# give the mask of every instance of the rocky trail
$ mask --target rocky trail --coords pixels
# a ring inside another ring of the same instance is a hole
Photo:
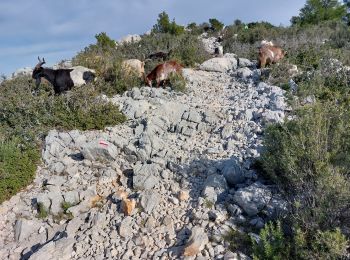
[[[60,132],[53,130],[48,133],[42,152],[42,161],[33,184],[0,206],[0,259],[225,259],[249,259],[240,252],[230,252],[229,243],[222,238],[232,228],[257,233],[264,223],[284,210],[286,205],[272,187],[266,184],[252,167],[253,159],[259,156],[262,146],[262,135],[266,124],[283,121],[287,107],[284,98],[284,90],[259,81],[259,72],[249,60],[237,58],[230,53],[221,58],[214,58],[202,64],[199,70],[185,69],[184,73],[187,83],[187,93],[177,93],[169,90],[145,87],[133,89],[112,99],[129,119],[125,124],[107,128],[103,131],[80,131]]]

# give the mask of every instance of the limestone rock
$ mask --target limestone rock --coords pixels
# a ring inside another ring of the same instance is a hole
[[[195,256],[204,249],[205,246],[209,241],[207,234],[206,235],[205,231],[202,227],[196,226],[191,231],[191,235],[185,247],[184,252],[184,256]]]
[[[234,200],[249,216],[253,216],[258,214],[269,202],[271,198],[271,192],[267,187],[262,184],[258,182],[255,183],[245,188],[242,188],[237,191],[236,192],[234,196]]]
[[[97,160],[104,161],[110,161],[115,160],[118,154],[118,151],[116,146],[105,140],[99,139],[90,142],[83,146],[82,153],[84,157],[84,158],[93,161],[99,161]]]

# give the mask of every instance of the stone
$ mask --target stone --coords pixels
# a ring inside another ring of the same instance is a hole
[[[182,190],[180,191],[179,191],[178,195],[178,199],[181,201],[187,201],[190,197],[189,192],[186,190]]]
[[[23,68],[17,69],[16,71],[12,73],[12,78],[15,78],[21,76],[31,76],[33,71],[33,68],[29,67],[25,67]]]
[[[115,160],[118,155],[118,151],[116,146],[113,144],[105,140],[101,139],[97,139],[97,140],[92,141],[83,146],[82,151],[84,158],[93,161],[111,161]]]
[[[243,213],[242,209],[238,206],[234,204],[229,204],[227,207],[227,209],[231,215],[232,216],[237,216],[242,214]]]
[[[62,238],[56,241],[51,241],[46,244],[33,254],[30,257],[31,260],[40,260],[44,259],[61,260],[67,260],[72,259],[73,247],[74,242],[75,244],[75,240],[72,238]]]
[[[271,199],[272,195],[270,190],[264,185],[258,182],[257,182],[247,187],[237,190],[234,196],[234,202],[238,204],[249,216],[254,216],[258,214],[269,202]]]
[[[242,183],[245,181],[245,175],[244,171],[240,165],[234,160],[230,160],[226,162],[225,163],[223,169],[222,168],[222,173],[226,180],[229,185],[234,185]]]
[[[248,59],[244,58],[239,58],[238,61],[238,67],[240,68],[247,67],[251,67],[255,64]]]
[[[141,40],[141,36],[136,34],[129,34],[125,36],[120,39],[119,42],[121,44],[129,43],[133,43],[133,42],[135,43],[140,41]]]
[[[218,199],[218,195],[222,192],[218,192],[214,187],[207,186],[203,189],[202,194],[205,198],[208,201],[212,202],[214,205],[217,201]]]
[[[154,208],[158,205],[161,199],[161,197],[157,192],[150,190],[145,190],[145,191],[141,193],[140,197],[141,197],[140,203],[142,207],[146,213],[151,213]]]
[[[237,68],[237,59],[233,58],[223,57],[216,57],[218,58],[213,58],[208,60],[204,62],[200,65],[200,69],[205,71],[218,72],[226,72],[229,70],[233,70]]]
[[[253,76],[253,73],[249,68],[245,67],[243,68],[239,68],[236,72],[237,76],[244,80],[247,80]]]
[[[231,136],[233,131],[232,126],[232,124],[225,124],[221,131],[221,137],[222,139],[226,139],[230,137]]]
[[[217,115],[213,112],[209,110],[204,112],[204,121],[209,124],[214,124],[218,123],[219,119]]]
[[[136,205],[136,201],[133,199],[123,199],[121,203],[121,208],[123,213],[128,216],[132,214],[132,212],[134,209]]]
[[[154,163],[150,164],[145,164],[137,163],[134,167],[133,182],[133,186],[135,189],[142,190],[148,190],[153,188],[160,181],[159,176],[160,169],[159,165]]]
[[[191,235],[185,247],[183,255],[186,256],[195,256],[203,250],[206,244],[210,243],[209,242],[208,236],[203,228],[199,226],[195,226],[191,231]]]
[[[175,205],[178,205],[179,204],[179,200],[175,197],[171,197],[170,196],[169,201]]]
[[[263,228],[265,224],[264,220],[260,217],[258,217],[253,219],[248,223],[258,229],[262,229]]]
[[[204,184],[205,187],[211,187],[218,188],[222,190],[226,190],[228,188],[226,180],[224,176],[222,175],[217,174],[213,174],[213,175],[208,176]]]
[[[17,219],[15,223],[14,229],[14,233],[15,241],[17,242],[21,242],[28,238],[32,235],[36,234],[41,225],[37,222],[32,220],[22,219]]]
[[[126,216],[121,222],[119,228],[119,234],[120,236],[125,238],[127,237],[131,237],[133,233],[132,224],[133,218],[130,216]]]
[[[71,191],[69,191],[63,194],[64,200],[66,202],[72,204],[70,205],[74,205],[78,203],[79,203],[80,199],[79,196],[79,192],[75,190]]]

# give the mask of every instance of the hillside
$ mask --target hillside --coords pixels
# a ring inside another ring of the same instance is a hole
[[[250,223],[254,226],[260,227],[279,210],[285,208],[284,203],[270,187],[265,185],[251,165],[253,158],[258,156],[261,148],[261,136],[265,123],[283,121],[285,106],[282,89],[262,83],[254,85],[253,77],[256,72],[248,67],[253,65],[250,61],[242,59],[237,69],[237,59],[229,55],[210,65],[220,70],[220,63],[228,59],[234,64],[228,72],[215,72],[187,69],[185,73],[188,89],[186,95],[148,87],[136,88],[112,99],[129,119],[126,124],[108,128],[104,131],[81,132],[77,131],[66,132],[50,131],[46,138],[42,154],[44,164],[40,168],[32,185],[1,206],[1,223],[15,223],[13,227],[8,225],[1,229],[2,259],[16,252],[32,259],[43,259],[54,255],[59,259],[99,256],[114,257],[119,259],[162,256],[173,258],[180,257],[182,248],[193,230],[201,233],[194,243],[201,247],[207,246],[202,256],[213,257],[225,254],[227,246],[222,237],[237,221]],[[69,207],[59,220],[41,220],[36,217],[37,213],[32,207],[33,200],[44,205],[52,216],[61,212],[62,202],[69,203]],[[123,216],[119,191],[124,191],[138,203],[130,216]],[[98,195],[98,206],[89,206]],[[257,216],[265,208],[264,218]],[[66,223],[67,216],[71,221]]]
[[[44,80],[38,88],[29,76],[32,72],[31,68],[13,74],[13,78],[1,81],[0,112],[0,259],[349,259],[350,217],[350,138],[348,132],[350,125],[350,61],[349,26],[337,21],[287,27],[276,27],[264,22],[246,25],[238,21],[226,27],[215,19],[210,19],[210,24],[179,26],[163,13],[150,34],[129,36],[117,43],[104,33],[96,34],[96,43],[85,48],[69,62],[61,62],[57,67],[85,66],[96,71],[96,81],[54,95],[52,86]],[[163,60],[175,60],[185,67],[180,76],[171,76],[164,88],[146,87],[143,78],[132,72],[124,73],[123,61],[130,58],[144,61],[146,75]],[[262,40],[267,40],[287,51],[287,56],[263,69],[258,67],[258,48]],[[162,60],[149,58],[158,53]]]

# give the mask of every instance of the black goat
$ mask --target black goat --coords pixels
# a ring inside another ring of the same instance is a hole
[[[38,56],[39,63],[35,67],[32,74],[32,78],[36,80],[36,87],[40,87],[39,86],[41,82],[41,78],[43,77],[47,80],[53,85],[55,94],[59,94],[65,91],[69,90],[74,86],[78,86],[84,83],[93,81],[95,77],[94,73],[88,70],[83,72],[79,79],[74,79],[70,73],[75,70],[74,68],[70,69],[57,69],[43,68],[42,65],[45,64],[45,59],[41,60]],[[77,81],[79,82],[74,82],[74,80]]]
[[[172,52],[172,50],[167,51],[169,52],[165,52],[161,51],[153,53],[148,56],[148,59],[152,59],[152,60],[156,59],[160,59],[164,61],[166,61],[170,56]]]

